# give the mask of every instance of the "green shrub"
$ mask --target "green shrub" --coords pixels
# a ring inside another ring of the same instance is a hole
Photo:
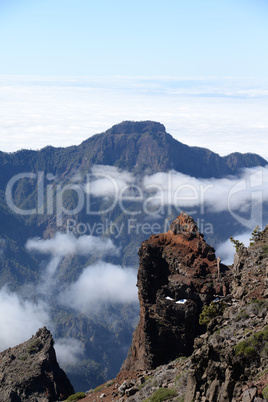
[[[238,252],[240,248],[244,247],[244,244],[235,239],[231,236],[230,239],[231,242],[233,243],[236,250],[236,252]]]
[[[268,384],[263,390],[262,392],[263,396],[263,397],[268,399]]]
[[[262,248],[264,253],[267,254],[268,254],[268,245],[264,245],[263,248]]]
[[[38,352],[41,348],[42,344],[41,340],[38,337],[36,340],[31,343],[27,349],[28,353],[30,353],[30,354]]]
[[[238,355],[243,355],[246,357],[248,357],[262,353],[268,353],[268,324],[263,330],[258,332],[254,334],[249,338],[238,343],[235,347],[235,354]]]
[[[259,226],[256,226],[252,233],[252,237],[250,239],[250,246],[252,246],[256,240],[258,240],[260,236],[261,232],[261,230]]]
[[[85,396],[86,396],[84,392],[77,392],[77,393],[72,395],[68,397],[66,401],[70,402],[69,401],[75,402],[79,400],[80,399],[85,398]]]
[[[152,396],[146,399],[145,402],[162,402],[172,397],[176,396],[176,394],[177,394],[175,389],[164,388],[160,388],[154,392]]]
[[[20,360],[25,361],[27,360],[28,356],[26,355],[22,355],[20,358]]]
[[[237,320],[245,319],[249,318],[249,314],[246,312],[245,308],[242,308],[239,313],[237,317]]]
[[[199,324],[202,325],[208,325],[209,322],[214,318],[219,315],[224,311],[225,307],[225,303],[221,302],[215,303],[217,302],[211,302],[210,305],[204,307],[199,317]]]

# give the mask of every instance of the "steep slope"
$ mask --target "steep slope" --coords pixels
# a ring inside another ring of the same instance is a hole
[[[152,173],[173,169],[182,173],[197,177],[224,177],[229,174],[237,173],[240,168],[266,165],[267,161],[255,154],[244,154],[236,153],[223,157],[207,149],[198,147],[190,147],[174,139],[171,135],[166,133],[165,127],[159,123],[151,121],[143,121],[139,122],[125,121],[100,134],[94,135],[80,145],[66,148],[54,148],[49,146],[39,151],[24,150],[9,154],[0,152],[0,165],[1,169],[0,188],[4,189],[8,179],[21,172],[35,172],[42,171],[67,178],[79,168],[80,172],[86,173],[92,164],[100,164],[116,166],[133,171]]]
[[[7,402],[49,402],[65,399],[74,392],[73,388],[65,373],[58,365],[53,344],[54,342],[51,334],[45,326],[37,332],[31,339],[13,348],[10,348],[0,353],[0,400]]]
[[[197,177],[222,177],[237,172],[239,168],[257,166],[263,166],[267,164],[265,160],[257,155],[251,154],[241,154],[237,153],[222,157],[207,149],[198,147],[190,147],[174,139],[171,135],[166,133],[165,127],[162,124],[150,121],[138,122],[126,121],[114,126],[103,133],[90,138],[81,145],[87,150],[91,163],[113,165],[126,169],[151,173],[173,169],[182,173]]]
[[[267,402],[268,396],[268,225],[255,239],[249,248],[241,246],[235,258],[235,262],[226,278],[230,286],[230,293],[225,297],[209,305],[210,311],[207,307],[202,310],[202,317],[207,319],[207,331],[195,337],[193,353],[188,357],[182,356],[179,350],[176,359],[160,365],[155,369],[145,369],[135,370],[135,358],[139,358],[144,368],[145,355],[144,343],[136,344],[136,355],[132,359],[134,366],[120,372],[115,380],[108,382],[89,392],[87,398],[82,401],[96,402],[100,400],[105,401],[152,402],[156,401],[205,402]],[[151,285],[151,294],[157,294],[162,287],[161,281],[157,283],[153,281]],[[145,326],[138,331],[146,331],[147,324],[152,319],[148,313],[144,320]],[[163,346],[162,355],[169,352],[168,339]],[[151,271],[152,264],[147,261],[147,265],[139,269]],[[139,280],[140,293],[144,294],[144,284]],[[162,242],[158,244],[159,249],[165,244],[164,237],[168,234],[164,234]],[[169,316],[170,309],[167,303],[164,309]],[[143,250],[153,238],[143,244]],[[163,266],[158,258],[159,270]],[[170,328],[170,322],[165,321],[166,326]],[[191,328],[186,336],[191,337]],[[151,307],[155,306],[151,299]],[[140,296],[141,303],[145,302]],[[174,259],[181,258],[181,254]],[[146,284],[150,289],[150,282]],[[159,340],[162,334],[158,333]],[[155,264],[154,270],[158,271]],[[188,272],[192,272],[189,266]],[[141,305],[141,311],[145,308]]]
[[[74,232],[74,236],[86,235],[109,236],[122,254],[105,257],[105,262],[123,266],[138,266],[137,251],[141,243],[153,232],[153,223],[159,225],[158,233],[166,230],[172,220],[177,216],[179,208],[164,206],[159,216],[150,216],[144,212],[143,205],[134,201],[131,205],[123,203],[131,212],[141,207],[142,213],[135,215],[134,223],[132,228],[132,216],[124,212],[118,202],[112,211],[98,215],[98,212],[110,202],[105,195],[90,198],[90,208],[95,214],[88,213],[85,188],[88,172],[93,182],[96,178],[90,170],[94,163],[110,164],[137,173],[137,184],[142,173],[150,173],[175,169],[185,173],[202,177],[220,177],[239,172],[239,167],[262,166],[267,163],[257,155],[249,154],[232,154],[224,158],[206,149],[187,146],[177,141],[166,133],[164,126],[157,122],[146,121],[142,122],[124,122],[115,126],[103,133],[95,135],[78,146],[63,148],[47,147],[39,151],[24,150],[12,154],[0,153],[0,286],[7,285],[9,289],[28,299],[35,300],[40,296],[34,291],[42,281],[43,269],[49,262],[50,256],[26,250],[25,245],[29,238],[53,239],[58,231],[66,234],[68,218],[74,222],[75,229],[80,227],[85,230]],[[101,315],[105,320],[80,313],[70,307],[66,308],[59,304],[57,296],[64,286],[68,287],[77,280],[85,268],[97,261],[98,255],[84,256],[74,255],[63,258],[57,270],[59,284],[54,298],[49,297],[49,303],[53,299],[52,316],[55,338],[71,336],[85,343],[85,358],[77,363],[75,367],[66,369],[75,387],[84,390],[116,374],[120,368],[130,345],[135,321],[133,310],[138,315],[138,311],[133,306],[113,305],[105,306]],[[226,237],[245,230],[228,211],[215,212],[207,206],[202,212],[197,208],[194,216],[211,244],[215,245],[226,240]],[[19,180],[14,185],[12,196],[15,205],[23,209],[36,208],[38,201],[38,192],[40,189],[40,203],[44,202],[44,213],[27,216],[12,212],[7,203],[5,192],[8,181],[15,175],[31,171],[36,176]],[[64,193],[63,204],[67,211],[63,216],[62,225],[57,222],[57,190],[73,184],[81,189],[85,204],[83,209],[77,214],[68,213],[68,209],[73,209],[77,204],[77,193],[71,190]],[[118,323],[111,328],[109,321],[112,314]],[[111,226],[121,229],[120,233],[109,231]],[[89,366],[91,376],[83,376]],[[44,173],[43,185],[38,172]],[[104,172],[108,174],[112,169],[108,166]],[[121,178],[125,173],[119,170],[118,173]],[[94,229],[99,227],[104,229],[99,232]],[[263,207],[264,219],[267,213]],[[117,351],[115,359],[113,351]],[[52,210],[48,211],[48,204]]]
[[[191,355],[194,339],[201,330],[198,323],[198,318],[204,303],[208,303],[213,299],[215,294],[224,295],[228,292],[228,282],[226,273],[229,269],[216,260],[214,249],[207,244],[193,219],[187,213],[182,213],[172,224],[168,232],[163,234],[150,236],[149,240],[142,243],[139,253],[140,261],[138,276],[138,281],[140,309],[140,321],[134,333],[132,345],[128,356],[122,367],[123,370],[136,369],[152,369],[179,356]]]

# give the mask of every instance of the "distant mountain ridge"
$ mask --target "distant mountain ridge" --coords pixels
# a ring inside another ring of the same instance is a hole
[[[92,136],[79,145],[65,148],[54,148],[50,146],[44,148],[39,151],[23,150],[11,154],[0,152],[0,163],[2,175],[15,174],[22,171],[35,171],[42,170],[56,174],[63,174],[77,167],[85,171],[94,164],[112,165],[127,170],[139,172],[153,173],[161,171],[175,170],[194,177],[207,178],[212,177],[219,178],[237,173],[240,168],[259,166],[265,166],[268,162],[259,155],[251,153],[242,154],[238,152],[222,157],[208,149],[197,147],[191,147],[178,141],[165,131],[165,127],[161,123],[150,121],[125,121],[112,127],[103,133]]]
[[[23,150],[13,153],[0,153],[0,289],[6,284],[11,291],[18,293],[22,299],[36,300],[40,295],[35,290],[41,282],[44,268],[50,261],[50,254],[33,253],[25,247],[27,240],[36,237],[42,240],[53,239],[58,232],[67,233],[69,217],[73,223],[76,236],[88,235],[109,237],[121,253],[104,257],[104,262],[126,267],[138,266],[137,252],[141,242],[146,240],[148,235],[166,232],[166,224],[173,221],[178,214],[178,209],[185,205],[172,206],[164,204],[160,214],[151,217],[144,208],[152,193],[147,192],[141,202],[134,201],[127,202],[121,207],[119,200],[113,208],[104,211],[116,197],[106,197],[105,192],[98,195],[90,194],[90,207],[88,211],[86,187],[88,177],[91,184],[97,177],[91,169],[94,164],[105,165],[99,168],[104,174],[135,178],[135,183],[140,183],[142,177],[148,174],[173,170],[195,177],[208,178],[212,177],[219,178],[234,175],[239,176],[240,168],[260,166],[265,166],[268,162],[256,154],[244,154],[235,153],[222,157],[205,148],[191,147],[181,143],[168,134],[162,124],[150,121],[134,122],[126,121],[112,127],[108,130],[89,138],[80,145],[63,148],[55,148],[48,146],[39,151]],[[76,390],[84,390],[94,387],[110,377],[114,377],[119,370],[130,346],[134,323],[138,314],[137,304],[103,306],[103,313],[96,317],[79,313],[70,306],[64,307],[57,301],[52,305],[49,300],[52,321],[55,326],[53,332],[54,339],[73,337],[84,342],[84,358],[74,365],[67,368],[67,372]],[[216,212],[205,203],[203,212],[198,207],[192,214],[209,243],[215,246],[228,238],[242,232],[243,227],[229,211]],[[79,279],[84,269],[92,265],[99,259],[97,251],[94,255],[65,255],[58,267],[55,282],[59,287],[55,286],[55,300],[61,283],[68,288]],[[68,188],[73,185],[80,189],[85,202],[78,212],[74,212],[79,200],[76,192]],[[8,203],[8,199],[21,210],[34,211],[41,206],[40,212],[29,215],[17,213]],[[64,208],[62,223],[58,224],[58,198],[61,202],[61,195]],[[11,187],[10,199],[6,194],[9,181],[12,177],[16,182]],[[263,209],[263,221],[268,222],[268,206]],[[130,172],[130,176],[116,171],[115,167]],[[110,326],[111,317],[115,317],[116,325]],[[100,232],[91,229],[99,227],[104,229]],[[105,183],[101,182],[100,185],[106,192]],[[79,227],[84,227],[85,231],[75,231]],[[121,229],[113,232],[109,227]],[[141,213],[131,216],[140,209]],[[33,172],[32,178],[26,173]],[[155,223],[159,229],[155,229]]]

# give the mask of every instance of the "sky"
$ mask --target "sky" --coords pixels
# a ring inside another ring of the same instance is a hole
[[[39,149],[47,145],[62,147],[78,144],[92,135],[99,133],[124,120],[155,120],[164,124],[167,131],[180,141],[189,145],[207,147],[223,156],[234,151],[255,152],[268,159],[268,22],[268,0],[134,0],[0,0],[0,151],[13,152],[23,148]],[[0,337],[0,346],[4,348],[22,341],[44,324],[50,324],[50,310],[43,296],[54,285],[59,264],[71,242],[70,250],[83,254],[84,239],[77,241],[58,236],[52,241],[36,240],[28,245],[30,250],[51,255],[51,261],[46,270],[47,281],[36,290],[40,293],[37,305],[22,300],[6,288],[0,289],[0,302],[5,306],[0,316],[5,328]],[[72,286],[60,294],[60,302],[66,306],[68,300],[77,311],[83,312],[88,305],[101,302],[107,294],[115,301],[136,301],[136,272],[131,269],[127,274],[119,267],[99,261],[90,272],[87,268]],[[67,355],[75,360],[82,352],[81,346],[73,338],[58,340],[58,351],[62,362]],[[214,185],[215,192],[208,193],[208,202],[224,210],[222,191],[231,187],[231,182],[216,181]],[[107,278],[103,292],[93,293],[94,287],[100,273]],[[93,298],[74,299],[74,295],[82,294],[84,284],[91,287]],[[222,244],[222,253],[228,258],[233,249],[231,242]],[[187,177],[188,183],[199,188],[204,184]],[[148,179],[165,182],[165,175]],[[113,251],[111,245],[106,244],[107,250]],[[113,282],[109,279],[116,276],[117,281]],[[20,331],[22,321],[25,332]],[[240,197],[234,200],[240,205]],[[96,248],[96,239],[91,241]]]
[[[233,151],[256,152],[268,158],[267,144],[268,66],[267,40],[268,34],[268,2],[264,0],[211,1],[151,0],[130,2],[121,0],[101,0],[97,2],[89,0],[0,0],[0,150],[10,152],[23,148],[39,149],[46,145],[63,146],[78,144],[93,134],[101,132],[124,120],[156,120],[164,124],[168,132],[182,142],[192,145],[204,146],[224,155]]]

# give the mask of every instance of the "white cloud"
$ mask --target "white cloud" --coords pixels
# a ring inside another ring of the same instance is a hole
[[[99,262],[86,268],[80,276],[78,280],[74,283],[65,291],[59,295],[59,301],[62,305],[70,307],[80,312],[86,313],[99,308],[104,304],[109,303],[128,303],[137,302],[137,289],[136,285],[137,279],[137,270],[132,268],[123,268],[120,266],[100,261]]]
[[[91,173],[94,178],[94,180],[86,184],[85,191],[95,196],[116,196],[122,191],[130,186],[135,183],[136,179],[133,174],[127,171],[122,170],[116,167],[111,166],[99,165],[94,165],[91,169]]]
[[[144,212],[147,217],[167,217],[167,206],[174,206],[180,214],[181,210],[186,210],[191,214],[204,215],[207,210],[216,213],[227,211],[241,224],[251,229],[257,225],[262,226],[263,210],[263,203],[268,200],[268,166],[242,169],[238,176],[230,176],[220,179],[211,178],[207,179],[196,178],[174,171],[157,173],[149,176],[135,177],[128,172],[106,166],[99,165],[92,168],[92,181],[87,184],[87,192],[96,197],[110,197],[109,211],[118,205],[124,213],[129,214]],[[125,208],[125,202],[134,189],[132,201],[136,203],[135,211]],[[110,181],[111,187],[105,183]]]
[[[74,338],[58,338],[55,343],[55,348],[57,359],[61,367],[65,370],[70,366],[77,364],[77,362],[83,358],[84,352],[84,346],[81,342]]]
[[[51,255],[55,257],[63,257],[77,254],[82,255],[96,254],[101,257],[107,254],[114,255],[118,253],[118,250],[113,243],[111,239],[97,237],[95,236],[81,236],[77,238],[71,233],[65,234],[57,232],[54,238],[46,240],[38,238],[33,239],[29,239],[26,244],[26,248],[30,251],[36,251],[43,254],[47,254]]]
[[[145,189],[155,189],[155,194],[151,198],[150,202],[152,205],[159,206],[159,213],[162,205],[173,205],[179,210],[182,208],[199,208],[199,214],[203,214],[206,208],[213,212],[229,211],[239,222],[251,228],[261,224],[262,215],[261,206],[264,201],[268,200],[268,165],[265,168],[259,167],[242,170],[240,176],[218,179],[197,179],[174,171],[166,173],[159,173],[149,176],[145,176],[143,184]],[[251,216],[247,219],[242,217],[241,212],[248,212]]]
[[[235,249],[233,242],[232,244],[229,238],[226,241],[222,243],[217,246],[216,251],[217,256],[219,256],[224,264],[229,265],[233,264],[234,260],[234,256],[236,252]],[[249,246],[250,240],[249,240],[252,234],[252,230],[251,232],[246,232],[232,236],[233,237],[244,244],[247,248]]]
[[[55,293],[55,289],[58,287],[58,268],[63,258],[68,256],[81,255],[88,255],[90,254],[98,256],[100,258],[107,254],[112,255],[117,255],[119,251],[114,244],[111,239],[104,238],[93,236],[81,236],[77,238],[72,233],[65,234],[57,232],[54,238],[45,240],[40,238],[30,239],[26,242],[26,248],[30,251],[35,251],[43,254],[47,254],[53,256],[41,275],[40,281],[37,287],[37,293],[48,299]]]
[[[0,315],[1,328],[0,335],[0,349],[1,351],[9,347],[12,347],[27,340],[33,335],[34,335],[39,328],[50,324],[50,320],[47,306],[40,301],[35,303],[21,299],[16,293],[9,291],[7,287],[5,287],[0,290],[0,306],[1,304]]]
[[[22,148],[38,149],[47,145],[60,146],[67,146],[80,143],[92,135],[104,131],[123,120],[156,120],[164,124],[168,132],[180,141],[190,145],[206,147],[223,155],[234,151],[259,153],[267,158],[267,134],[268,124],[267,107],[268,101],[266,81],[234,78],[219,79],[215,78],[141,77],[92,77],[72,78],[16,77],[0,76],[0,117],[1,151],[12,151]]]

